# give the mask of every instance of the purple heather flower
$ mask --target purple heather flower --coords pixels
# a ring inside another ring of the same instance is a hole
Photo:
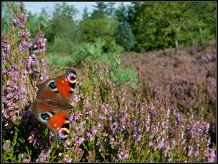
[[[73,115],[71,117],[72,120],[75,121],[79,120],[81,115],[79,114],[73,113]]]
[[[20,37],[24,37],[30,35],[30,33],[29,32],[22,29],[19,31],[18,30],[18,34]]]
[[[118,125],[118,128],[117,129],[121,131],[125,129],[125,125]]]
[[[80,98],[76,95],[72,97],[70,101],[73,103],[76,103],[80,101]]]
[[[20,27],[24,27],[24,20],[22,18],[18,18],[13,20],[14,25]]]
[[[169,117],[170,113],[170,109],[168,107],[167,112],[167,117]]]
[[[24,52],[25,51],[32,46],[32,41],[30,40],[26,41],[23,41],[19,46],[19,48],[20,52]]]
[[[51,151],[50,149],[45,149],[47,150],[42,150],[37,159],[36,158],[36,162],[47,162],[47,158]]]
[[[106,119],[105,118],[105,116],[103,115],[99,115],[99,119],[102,120]]]
[[[193,152],[193,147],[192,146],[188,146],[189,150],[188,152],[188,156],[191,156]]]
[[[140,142],[142,137],[141,133],[140,135],[135,134],[133,135],[138,143],[139,142]]]
[[[86,133],[86,135],[91,142],[94,138],[92,134],[93,133],[88,132],[84,132]]]
[[[72,163],[72,158],[67,158],[66,162],[68,163]]]
[[[114,134],[114,132],[115,132],[118,126],[116,122],[115,122],[111,124],[110,128]]]
[[[85,113],[88,114],[90,116],[94,115],[93,114],[93,112],[91,110]]]
[[[9,150],[10,142],[10,140],[6,140],[3,145],[3,149],[6,151]]]
[[[10,54],[10,47],[11,47],[9,43],[5,41],[2,41],[2,49],[5,54]]]
[[[31,54],[27,59],[27,69],[28,73],[32,74],[33,73],[39,73],[40,71],[39,64],[39,60],[36,56],[35,54]]]
[[[128,154],[122,152],[118,154],[119,159],[122,160],[128,158]]]
[[[146,123],[146,131],[147,133],[150,129],[150,123],[151,119],[150,118],[150,114],[148,113],[146,117],[147,118]]]
[[[208,158],[208,162],[215,162],[216,156],[215,151],[216,150],[210,149]]]
[[[97,130],[96,129],[92,129],[92,133],[94,136],[97,132]]]
[[[195,158],[196,157],[197,157],[199,153],[199,146],[197,146],[194,151]]]
[[[109,119],[111,122],[113,117],[110,115],[109,116]]]
[[[109,106],[108,104],[103,104],[102,107],[104,111],[104,114],[107,115],[108,114],[108,110]]]
[[[163,139],[159,142],[158,147],[160,150],[164,145],[164,138],[161,138]]]
[[[138,126],[139,125],[139,121],[133,120],[132,123],[133,126]]]
[[[165,148],[165,157],[170,156],[170,147],[169,142],[166,141]]]
[[[46,51],[46,47],[44,46],[46,46],[46,42],[47,40],[44,36],[44,34],[41,34],[37,35],[37,36],[34,43],[34,48],[37,49],[33,52],[37,54],[38,54],[42,53]]]
[[[32,160],[31,159],[25,158],[25,160],[24,158],[22,162],[24,163],[28,163]]]
[[[23,10],[23,13],[21,13],[20,17],[13,20],[13,22],[15,26],[23,28],[25,23],[27,20],[27,16],[24,12]]]
[[[78,137],[77,134],[74,138],[74,145],[80,145],[85,139],[82,137]]]
[[[5,60],[6,59],[6,55],[9,54],[10,54],[10,44],[5,41],[2,41],[2,59]]]
[[[110,138],[110,143],[112,146],[115,142],[114,143],[115,139],[114,138]]]

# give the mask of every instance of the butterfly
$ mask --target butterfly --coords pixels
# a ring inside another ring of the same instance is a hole
[[[70,105],[70,100],[75,89],[76,85],[76,70],[72,69],[66,72],[63,76],[58,77],[54,79],[50,79],[41,84],[38,88],[37,94],[32,106],[33,108],[33,113],[37,120],[45,124],[47,124],[47,126],[56,136],[58,140],[62,141],[66,141],[69,135],[70,125],[69,119],[68,118],[68,114],[67,110],[71,109],[73,108],[71,104]]]

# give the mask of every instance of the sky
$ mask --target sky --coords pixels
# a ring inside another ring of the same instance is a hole
[[[25,8],[28,10],[26,11],[30,11],[35,14],[41,13],[40,12],[42,8],[46,8],[49,12],[52,12],[54,8],[55,4],[59,3],[63,3],[61,2],[24,2]],[[94,7],[93,7],[95,4],[95,2],[65,2],[69,5],[74,5],[74,7],[78,9],[79,12],[78,13],[76,16],[76,19],[81,19],[82,17],[83,10],[86,6],[87,8],[89,13],[90,12],[92,11]],[[118,6],[120,2],[116,2],[116,6]],[[126,4],[131,3],[129,2],[123,2]]]

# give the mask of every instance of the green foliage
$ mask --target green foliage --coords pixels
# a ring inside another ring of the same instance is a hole
[[[48,56],[47,57],[50,64],[61,66],[72,66],[73,61],[72,60],[70,57],[65,55],[65,57],[62,53],[61,58],[59,53],[50,53],[46,55]]]
[[[111,18],[99,18],[97,19],[89,19],[80,22],[80,29],[82,32],[82,37],[84,41],[89,42],[94,42],[98,39],[100,38],[105,40],[106,41],[104,49],[108,52],[113,50],[115,46],[115,31],[118,26],[118,21]]]
[[[107,5],[106,11],[106,15],[109,17],[113,17],[115,13],[115,2],[108,2]]]
[[[72,5],[68,5],[64,2],[61,4],[57,4],[55,7],[55,9],[52,15],[52,17],[50,21],[50,26],[49,26],[51,30],[50,31],[46,31],[47,36],[52,37],[47,39],[51,41],[51,42],[54,41],[55,37],[64,38],[70,39],[71,41],[76,42],[80,39],[80,32],[78,32],[78,29],[75,22],[74,18],[77,13],[77,9]]]
[[[159,2],[151,3],[145,2],[138,6],[136,12],[134,13],[132,29],[136,37],[137,43],[135,50],[142,51],[147,51],[157,49],[162,49],[170,47],[176,47],[180,44],[184,45],[199,41],[211,39],[211,37],[214,37],[215,21],[216,10],[215,9],[215,3],[211,2],[206,3],[198,2],[182,2],[184,3],[173,2],[163,3]]]
[[[73,42],[72,42],[70,38],[66,37],[68,38],[59,37],[55,37],[54,42],[52,45],[51,42],[49,46],[48,47],[48,51],[50,52],[54,52],[63,53],[72,54],[74,52],[75,48],[77,45]]]
[[[77,48],[71,48],[71,43],[70,41],[65,43],[64,40],[56,38],[58,42],[54,44],[51,48],[52,53],[50,53],[46,56],[50,64],[61,66],[65,66],[82,67],[88,63],[94,61],[98,61],[104,64],[108,65],[110,72],[110,76],[114,77],[113,78],[114,83],[118,85],[122,84],[126,84],[131,86],[132,87],[136,87],[137,83],[137,74],[135,70],[125,68],[122,64],[121,57],[119,54],[123,50],[118,46],[114,49],[115,53],[104,53],[104,47],[106,42],[102,39],[98,39],[95,43],[85,43],[78,45],[77,44]]]
[[[97,40],[94,44],[88,43],[84,43],[79,46],[71,56],[72,56],[74,63],[75,66],[81,65],[82,62],[88,57],[92,60],[98,60],[102,54],[103,53],[102,50],[103,45],[104,47],[105,42],[102,40]]]
[[[107,6],[105,2],[96,2],[96,6],[94,6],[95,8],[91,15],[91,18],[94,19],[100,19],[105,18],[106,14],[106,10]]]
[[[111,2],[97,2],[94,8],[93,12],[88,12],[87,7],[83,12],[83,19],[75,22],[75,17],[78,11],[74,6],[64,3],[56,5],[53,13],[50,16],[44,8],[39,15],[34,15],[29,12],[28,14],[30,19],[27,25],[33,35],[40,29],[44,31],[49,45],[52,45],[57,37],[65,39],[74,43],[74,44],[88,42],[94,43],[99,38],[104,39],[106,42],[104,46],[104,52],[114,52],[118,44],[123,47],[125,51],[141,51],[141,52],[153,50],[163,49],[171,47],[177,47],[180,45],[184,45],[200,43],[214,38],[216,33],[216,7],[214,2],[168,2],[164,3],[158,2],[135,2],[128,5],[121,3],[119,7],[115,9],[115,3]],[[3,3],[3,32],[7,27],[9,15],[5,12],[8,4],[10,3]],[[53,47],[57,46],[56,43]]]
[[[119,45],[123,46],[125,51],[129,51],[134,47],[135,43],[135,38],[134,34],[133,34],[131,29],[128,23],[127,22],[123,22],[122,24],[121,22],[117,30],[116,40]]]
[[[133,88],[135,88],[137,85],[137,81],[138,79],[137,74],[135,70],[122,67],[121,67],[116,70],[117,71],[111,72],[111,73],[114,78],[113,81],[114,79],[115,84],[119,85],[121,84],[125,84],[129,85]]]
[[[10,23],[10,15],[9,8],[10,4],[8,3],[2,2],[2,28],[3,32],[9,27]]]
[[[84,20],[88,19],[89,16],[88,9],[86,6],[83,10],[82,19]]]
[[[13,15],[13,13],[11,13],[10,8],[10,6],[19,6],[20,4],[20,2],[4,2],[0,3],[2,4],[2,12],[1,10],[2,14],[1,22],[2,24],[2,32],[4,32],[10,27],[11,23],[11,18]]]
[[[106,64],[109,66],[110,74],[113,78],[113,80],[117,85],[124,84],[130,85],[132,87],[136,87],[137,83],[137,74],[135,70],[125,68],[122,64],[121,62],[120,55],[116,54],[117,53],[109,54],[105,54],[104,55],[103,50],[105,43],[104,41],[99,39],[94,44],[88,43],[85,44],[78,49],[73,55],[74,60],[73,60],[75,64],[73,65],[78,65],[82,63],[83,60],[87,58],[93,60],[97,60]]]
[[[46,10],[47,9],[43,8],[40,13],[39,15],[35,14],[33,14],[30,12],[27,13],[28,15],[27,27],[31,33],[31,34],[35,35],[38,31],[39,29],[43,31],[48,31],[52,30],[50,28],[49,15]]]

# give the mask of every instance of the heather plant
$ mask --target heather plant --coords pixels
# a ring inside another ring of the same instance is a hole
[[[158,52],[152,52],[145,54],[147,57],[142,59],[142,54],[136,54],[132,53],[125,56],[125,61],[124,63],[128,66],[136,68],[143,80],[144,86],[143,84],[144,95],[147,99],[150,97],[156,97],[165,102],[168,102],[171,107],[179,109],[179,111],[185,114],[190,111],[195,112],[196,116],[200,117],[204,116],[207,121],[211,123],[211,129],[214,136],[216,132],[216,125],[215,127],[216,119],[216,79],[215,73],[216,67],[215,63],[216,59],[216,51],[213,46],[209,46],[209,48],[198,52],[195,47],[191,52],[183,49],[179,49],[176,56],[174,49],[170,49]]]
[[[157,100],[153,100],[153,103],[147,103],[147,101],[143,100],[143,93],[141,90],[141,84],[133,93],[128,87],[124,85],[121,87],[116,85],[109,79],[104,76],[110,73],[107,67],[95,62],[85,68],[84,67],[78,88],[78,94],[80,97],[76,107],[72,113],[72,117],[77,123],[73,124],[76,130],[72,133],[73,137],[76,133],[81,135],[79,140],[83,140],[82,148],[86,154],[84,158],[89,161],[144,161],[162,162],[171,161],[199,161],[212,160],[215,156],[215,152],[214,147],[210,147],[211,145],[208,133],[209,125],[203,118],[199,119],[195,118],[192,112],[187,113],[187,117],[178,111],[166,106],[161,102]],[[78,125],[83,125],[82,127],[78,127]]]
[[[2,74],[3,78],[2,85],[2,109],[3,133],[2,131],[3,139],[3,161],[18,161],[16,160],[23,161],[30,154],[26,153],[22,155],[18,152],[23,150],[32,151],[28,148],[24,146],[28,145],[21,145],[25,142],[24,140],[27,130],[29,130],[28,134],[29,133],[33,133],[33,125],[36,120],[32,119],[29,126],[26,125],[28,129],[25,130],[22,127],[22,123],[25,119],[25,115],[29,112],[28,108],[30,107],[31,101],[33,101],[35,94],[35,90],[38,84],[47,79],[45,64],[38,56],[45,51],[45,44],[46,40],[43,35],[44,34],[39,33],[34,39],[30,38],[30,34],[26,26],[27,16],[24,9],[22,4],[20,5],[14,5],[13,3],[9,3],[10,5],[10,17],[13,24],[3,33],[2,42]],[[22,134],[24,130],[26,132]]]

